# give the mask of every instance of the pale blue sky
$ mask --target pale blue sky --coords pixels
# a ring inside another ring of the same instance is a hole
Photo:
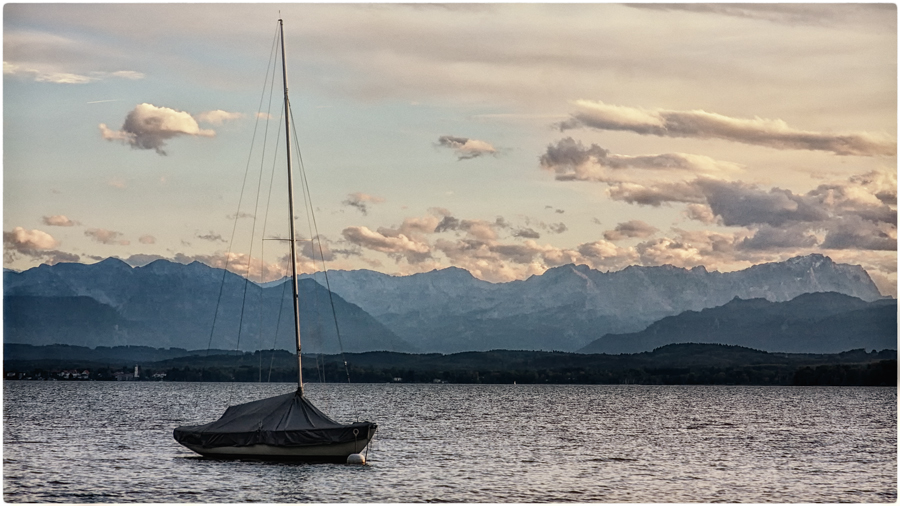
[[[695,266],[731,270],[814,252],[866,267],[884,293],[896,294],[896,12],[893,5],[702,5],[658,6],[518,4],[397,5],[385,4],[7,4],[4,9],[4,265],[15,270],[64,259],[88,263],[113,255],[137,265],[158,257],[223,265],[233,224],[225,216],[235,213],[279,9],[285,22],[292,105],[321,233],[334,253],[329,268],[370,268],[395,275],[456,265],[490,281],[520,279],[570,261],[614,271],[630,264]],[[163,141],[166,155],[102,138],[100,124],[121,132],[127,115],[144,103],[191,115],[198,129],[215,131],[215,136],[177,135]],[[204,113],[218,110],[242,115],[218,124],[203,121]],[[276,243],[267,243],[265,263],[277,263]],[[248,254],[247,241],[236,241],[234,252]],[[270,237],[284,229],[269,224]]]

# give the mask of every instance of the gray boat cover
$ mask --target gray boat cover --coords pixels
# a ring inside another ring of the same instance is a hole
[[[278,396],[229,407],[218,421],[202,425],[177,427],[174,431],[174,439],[182,444],[200,445],[207,448],[247,446],[261,444],[286,447],[313,446],[344,443],[364,440],[378,425],[370,422],[361,422],[345,425],[336,422],[317,409],[298,392]]]

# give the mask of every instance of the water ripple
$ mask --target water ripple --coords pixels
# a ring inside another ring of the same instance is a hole
[[[893,502],[897,500],[897,389],[867,388],[708,387],[496,385],[308,385],[308,394],[323,411],[344,422],[367,418],[379,422],[379,431],[369,450],[367,466],[284,464],[249,461],[214,461],[201,458],[174,442],[170,433],[176,425],[209,421],[219,416],[228,405],[291,391],[291,385],[265,384],[10,382],[4,383],[4,499],[8,502],[76,503],[193,502]]]

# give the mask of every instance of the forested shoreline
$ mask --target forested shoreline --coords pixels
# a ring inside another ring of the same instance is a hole
[[[855,350],[837,354],[802,354],[768,353],[735,346],[700,344],[667,345],[650,352],[618,355],[502,350],[448,354],[414,354],[387,352],[351,353],[340,355],[303,355],[303,373],[306,382],[404,383],[520,384],[769,385],[897,386],[896,350],[873,351]],[[5,345],[4,378],[10,380],[279,382],[296,382],[296,356],[284,350],[266,350],[248,353],[209,352],[129,347],[96,349],[60,346],[30,347]]]

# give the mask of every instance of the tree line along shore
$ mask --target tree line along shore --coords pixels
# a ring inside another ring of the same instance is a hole
[[[805,354],[769,353],[736,346],[703,344],[676,344],[661,347],[651,352],[618,355],[504,350],[447,354],[412,354],[389,352],[348,353],[343,355],[303,355],[303,373],[305,382],[347,383],[367,383],[551,384],[732,385],[768,385],[897,386],[897,350],[870,351],[854,350],[836,354]],[[109,381],[295,382],[297,375],[296,355],[284,350],[265,350],[253,352],[185,352],[185,356],[160,357],[179,353],[143,347],[65,350],[49,347],[11,348],[6,344],[4,358],[4,380]]]

